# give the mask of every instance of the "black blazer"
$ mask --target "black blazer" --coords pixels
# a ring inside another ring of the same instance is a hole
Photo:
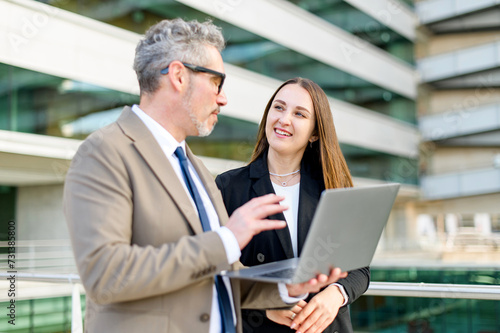
[[[247,166],[225,172],[216,178],[216,183],[221,191],[228,214],[230,215],[239,207],[253,198],[274,192],[269,175],[266,152],[258,159]],[[252,266],[294,257],[289,229],[285,227],[284,229],[265,231],[253,237],[249,244],[242,250],[241,262],[245,265]],[[301,172],[298,217],[298,253],[300,253],[321,194],[324,189],[324,183],[321,170],[313,167],[307,152],[303,158],[301,165]],[[332,333],[336,332],[347,333],[353,332],[349,311],[347,306],[361,296],[368,288],[370,279],[370,269],[366,267],[349,272],[348,277],[339,281],[344,287],[349,299],[347,305],[340,308],[336,319],[324,332]],[[286,332],[296,332],[287,327],[270,321],[265,315],[265,311],[251,310],[243,310],[243,326],[244,332],[267,332],[271,333]],[[272,219],[285,220],[284,215],[281,213],[268,217]]]

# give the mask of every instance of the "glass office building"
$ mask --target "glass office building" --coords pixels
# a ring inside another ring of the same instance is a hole
[[[72,157],[81,141],[91,132],[116,120],[123,106],[139,103],[139,90],[132,67],[135,45],[148,27],[160,20],[178,17],[212,21],[221,27],[228,44],[223,53],[227,78],[224,88],[229,102],[222,110],[215,130],[207,139],[190,138],[188,142],[214,175],[247,162],[255,142],[257,127],[268,99],[283,81],[296,76],[311,78],[328,93],[341,146],[357,186],[394,181],[403,184],[373,263],[373,281],[480,284],[497,285],[500,277],[494,263],[500,260],[500,129],[498,10],[495,1],[428,0],[424,1],[382,0],[192,0],[124,1],[56,0],[52,1],[0,0],[0,241],[7,240],[9,221],[15,221],[19,256],[18,270],[43,274],[76,274],[62,209],[62,193],[64,177]],[[499,302],[483,300],[424,299],[405,297],[363,296],[351,309],[355,328],[361,332],[500,332]],[[69,291],[52,294],[55,306],[47,300],[51,292],[40,292],[35,285],[23,297],[23,320],[17,332],[55,332],[68,331]],[[446,272],[457,270],[476,278],[450,279]],[[0,331],[15,331],[0,319]],[[0,304],[8,300],[0,283]],[[2,271],[7,262],[2,258]]]

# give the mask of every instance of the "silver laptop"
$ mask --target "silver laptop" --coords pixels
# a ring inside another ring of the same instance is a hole
[[[294,258],[256,266],[235,271],[228,271],[223,274],[232,278],[236,278],[270,282],[299,283],[307,281],[320,273],[329,274],[331,267],[339,267],[345,272],[370,265],[384,227],[387,221],[399,189],[400,184],[384,184],[372,186],[341,189],[331,189],[323,191],[301,253],[300,258]]]

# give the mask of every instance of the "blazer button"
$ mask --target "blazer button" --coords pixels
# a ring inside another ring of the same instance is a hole
[[[262,263],[263,261],[264,263],[265,258],[264,254],[260,253],[258,253],[257,256],[257,260]]]
[[[210,317],[210,315],[206,313],[204,313],[200,316],[200,320],[201,322],[205,322],[209,321]]]

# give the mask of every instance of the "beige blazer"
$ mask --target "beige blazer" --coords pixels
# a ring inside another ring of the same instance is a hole
[[[152,134],[129,107],[125,108],[116,122],[93,133],[83,142],[73,160],[65,181],[64,208],[78,270],[87,294],[86,314],[84,324],[86,332],[173,332],[208,332],[210,319],[214,274],[230,268],[222,242],[215,232],[203,232],[197,213],[169,162]],[[287,306],[281,300],[276,285],[231,281],[238,320],[238,331],[241,333],[240,308],[273,308]],[[213,203],[222,224],[226,223],[228,217],[220,194],[210,173],[187,146],[186,152],[200,177]]]

